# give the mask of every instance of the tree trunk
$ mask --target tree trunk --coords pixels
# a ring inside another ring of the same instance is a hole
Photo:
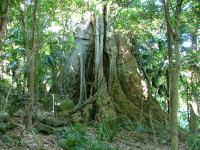
[[[179,94],[178,89],[179,78],[180,66],[180,44],[179,46],[180,38],[179,31],[180,17],[182,2],[182,0],[177,0],[176,2],[176,6],[174,14],[175,20],[174,27],[174,31],[172,31],[172,28],[170,22],[170,15],[169,11],[170,5],[170,0],[166,0],[165,3],[165,12],[167,27],[168,47],[169,67],[168,72],[169,70],[169,93],[170,117],[169,116],[170,129],[171,149],[174,150],[178,150],[178,120],[177,115]],[[174,41],[172,44],[172,37]],[[174,48],[171,47],[174,45]]]
[[[32,120],[33,108],[35,100],[35,80],[36,62],[36,49],[37,51],[36,44],[36,26],[37,22],[36,21],[38,4],[38,0],[35,0],[34,2],[34,6],[32,22],[32,43],[31,48],[28,54],[28,61],[29,59],[28,68],[28,75],[29,73],[28,80],[28,89],[29,103],[27,115],[26,128],[26,129],[30,130],[32,126]]]
[[[27,64],[27,57],[30,45],[29,46],[30,40],[28,34],[29,29],[27,24],[28,21],[27,16],[28,18],[27,14],[28,16],[27,11],[27,4],[26,0],[23,0],[22,2],[24,6],[24,8],[21,8],[21,6],[19,11],[20,11],[21,18],[21,22],[23,29],[24,42],[23,44],[25,49],[24,53],[24,57],[23,62],[24,60],[24,65]],[[23,94],[26,95],[27,87],[27,76],[25,71],[24,70],[23,77]]]
[[[63,65],[61,73],[58,79],[59,87],[64,87],[62,92],[70,98],[76,104],[80,102],[81,88],[85,88],[82,85],[82,77],[81,73],[84,74],[86,86],[86,99],[82,100],[82,105],[71,112],[74,121],[88,121],[94,119],[100,121],[106,119],[115,119],[122,116],[130,117],[136,121],[140,121],[149,125],[149,109],[150,99],[152,98],[151,93],[148,89],[147,85],[142,76],[138,68],[136,60],[132,54],[129,45],[129,35],[122,33],[124,32],[115,33],[114,29],[111,28],[109,20],[109,7],[98,2],[98,12],[95,19],[92,15],[89,20],[85,20],[86,24],[79,24],[75,33],[76,45],[72,53],[68,58],[64,65]],[[151,113],[152,121],[156,128],[160,128],[164,123],[164,115],[157,101],[153,99],[151,102]],[[84,63],[79,63],[78,54]],[[81,66],[85,68],[84,72],[80,71]],[[143,116],[141,121],[141,114]]]
[[[172,46],[173,46],[172,38],[172,34],[170,22],[170,16],[169,12],[170,6],[170,0],[166,0],[165,5],[165,15],[167,27],[167,38],[168,54],[169,66],[167,72],[167,85],[169,94],[168,105],[169,120],[169,124],[171,120],[170,118],[171,106],[171,97],[170,99],[171,93],[170,95],[171,91],[171,86],[170,82],[171,84],[172,71],[172,67],[173,63],[172,65],[173,55],[173,50]]]
[[[190,131],[191,134],[196,135],[198,134],[197,129],[198,131],[198,117],[196,113],[194,112],[199,110],[195,110],[196,109],[192,108],[192,104],[196,104],[197,106],[197,100],[198,98],[197,91],[198,93],[196,85],[197,83],[197,72],[196,68],[197,69],[195,64],[196,60],[193,56],[192,60],[194,60],[190,63],[192,63],[192,67],[191,70],[192,68],[191,83],[191,100],[190,117],[189,125]],[[192,52],[196,52],[197,50],[197,39],[195,35],[192,40]],[[198,106],[197,107],[198,109]]]
[[[176,6],[174,15],[175,19],[174,32],[174,66],[173,64],[174,68],[172,69],[171,86],[171,107],[171,149],[174,150],[178,150],[178,121],[177,114],[178,108],[179,94],[178,85],[179,87],[179,82],[180,64],[180,35],[179,31],[180,17],[182,2],[182,0],[177,0],[176,2]]]
[[[1,5],[2,11],[3,12],[0,12],[1,13],[0,16],[0,40],[4,37],[7,27],[7,26],[9,19],[10,4],[11,6],[10,1],[11,0],[3,0],[3,2],[1,2],[2,6]]]

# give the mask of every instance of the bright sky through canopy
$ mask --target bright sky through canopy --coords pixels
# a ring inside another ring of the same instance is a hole
[[[62,28],[54,23],[56,22],[51,22],[51,26],[47,29],[52,32],[56,32],[56,33],[60,31],[61,29]]]

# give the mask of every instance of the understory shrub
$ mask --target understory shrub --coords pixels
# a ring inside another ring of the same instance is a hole
[[[64,127],[57,132],[59,146],[65,150],[69,150],[67,149],[74,150],[111,150],[115,150],[118,148],[115,148],[112,144],[105,141],[101,141],[99,140],[87,133],[87,129],[85,125],[79,123],[75,123],[77,124],[66,126]]]
[[[187,139],[187,143],[190,150],[199,150],[200,146],[200,135],[195,136],[193,135],[189,135]]]

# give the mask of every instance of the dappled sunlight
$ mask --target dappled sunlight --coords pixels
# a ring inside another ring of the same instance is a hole
[[[183,48],[184,47],[188,48],[192,46],[192,42],[189,38],[189,40],[183,42],[182,46],[183,44]]]
[[[196,115],[200,117],[200,107],[196,101],[189,101],[188,103],[191,105],[193,110],[195,114]]]
[[[22,3],[20,3],[20,8],[23,12],[25,9],[25,5]]]
[[[191,71],[180,71],[180,74],[184,77],[185,77],[188,83],[191,83],[191,79],[192,73]]]
[[[128,61],[129,57],[129,51],[126,46],[121,46],[120,48],[120,52],[121,62],[119,63],[126,63],[124,62]]]
[[[71,64],[70,67],[70,71],[72,71],[73,73],[74,69],[72,65]]]
[[[143,89],[143,94],[147,100],[148,97],[148,90],[147,83],[143,80],[141,80],[141,84]]]
[[[57,26],[55,22],[51,22],[50,28],[49,26],[47,30],[47,31],[51,32],[55,32],[58,33],[62,28],[62,27],[58,25]]]

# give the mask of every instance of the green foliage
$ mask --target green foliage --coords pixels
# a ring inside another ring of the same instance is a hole
[[[58,132],[57,134],[59,138],[59,140],[58,142],[59,146],[66,150],[68,149],[77,150],[81,149],[86,150],[102,150],[106,149],[111,150],[115,150],[116,148],[111,144],[109,144],[105,142],[100,140],[100,139],[98,140],[93,137],[87,133],[87,130],[85,125],[78,123],[76,123],[76,124],[64,127],[64,128],[59,131]]]
[[[131,130],[135,132],[146,133],[150,131],[150,130],[147,126],[142,123],[133,121],[129,119],[128,120],[123,122],[126,123],[122,126],[128,129],[129,130]]]
[[[55,131],[56,130],[52,127],[48,125],[41,123],[37,123],[37,131],[48,135],[51,134],[53,134]]]
[[[92,143],[90,150],[106,150],[104,149],[109,150],[118,150],[116,147],[109,143],[103,142],[104,141],[100,141]]]
[[[9,117],[8,113],[4,112],[0,112],[0,122],[8,122],[9,121]]]
[[[57,107],[60,107],[62,111],[69,110],[70,110],[74,109],[75,105],[72,100],[64,100],[60,101],[60,106]]]
[[[131,48],[140,67],[147,75],[154,98],[158,99],[163,110],[167,112],[167,98],[168,100],[167,78],[166,73],[168,66],[166,48],[167,50],[166,28],[164,18],[164,14],[163,5],[156,5],[155,1],[149,0],[142,2],[139,0],[132,1],[126,0],[114,0],[113,3],[117,3],[119,7],[115,7],[111,8],[111,23],[116,29],[131,33],[134,33],[135,42]],[[49,94],[56,92],[57,85],[56,78],[61,71],[63,63],[70,54],[71,50],[75,47],[74,36],[67,27],[67,23],[72,14],[77,12],[81,13],[85,11],[86,5],[83,0],[59,0],[55,2],[54,0],[41,0],[40,3],[40,10],[37,17],[37,51],[36,74],[36,79],[35,84],[37,88],[35,97],[39,97],[39,101],[43,104],[45,110],[52,111],[52,97],[44,95],[45,88],[44,83],[51,87]],[[9,26],[6,38],[1,42],[0,63],[4,60],[8,62],[5,66],[7,71],[6,73],[8,77],[6,80],[0,80],[0,111],[3,108],[7,94],[11,85],[13,73],[17,74],[17,82],[15,83],[17,87],[13,87],[8,103],[8,111],[11,116],[20,107],[20,103],[27,107],[27,103],[18,96],[22,95],[25,100],[27,98],[23,95],[23,89],[29,83],[26,83],[28,75],[27,64],[25,60],[27,53],[30,49],[25,46],[27,36],[24,35],[24,29],[29,37],[31,36],[33,1],[26,1],[24,14],[25,18],[26,28],[24,28],[22,15],[19,12],[19,2],[23,3],[23,1],[15,0],[11,0],[12,11],[9,12]],[[96,124],[97,133],[97,140],[87,134],[85,125],[77,124],[65,127],[59,133],[59,145],[65,149],[90,149],[94,150],[113,149],[106,142],[112,142],[116,134],[120,131],[122,127],[138,133],[145,132],[149,132],[150,129],[138,122],[125,122],[106,120]],[[185,1],[182,13],[180,26],[182,35],[186,34],[192,37],[198,36],[197,34],[199,23],[199,4],[196,0],[191,1]],[[192,52],[192,48],[182,48],[181,53],[182,71],[190,74],[192,66],[196,65],[199,73],[200,64],[199,62],[200,51]],[[186,100],[190,99],[191,88],[190,83],[190,77],[181,74],[181,82],[179,87],[180,97],[185,101],[182,103],[186,104]],[[63,100],[56,94],[57,101],[61,100],[60,110],[70,110],[74,108],[74,103],[70,100]],[[188,144],[191,149],[197,149],[199,145],[199,137],[188,136]],[[7,129],[12,129],[16,125],[12,122],[4,123],[0,122],[0,134],[5,133]],[[159,133],[159,142],[165,145],[168,141],[168,134],[164,131]],[[186,128],[189,112],[186,111],[179,114],[179,125],[182,119]],[[0,17],[5,9],[5,0],[0,0]],[[48,127],[43,125],[39,126],[46,132],[53,133],[52,128],[48,131]],[[91,11],[95,12],[96,6],[95,0],[93,4],[89,6]],[[58,31],[50,30],[53,25],[60,28]],[[143,140],[143,137],[138,135],[139,142]],[[196,85],[198,92],[200,85],[198,82]],[[175,1],[171,2],[173,9]],[[31,38],[28,39],[28,43],[31,43]],[[171,21],[173,26],[174,20]],[[182,42],[185,40],[183,36]],[[103,3],[109,2],[107,0]]]
[[[7,93],[11,85],[10,85],[9,81],[5,80],[1,80],[0,78],[0,109],[1,111],[4,105],[4,102],[7,95]]]
[[[58,141],[58,145],[65,150],[67,150],[69,146],[68,145],[68,140],[66,139],[61,139]]]
[[[12,120],[11,118],[10,120],[6,125],[6,129],[9,130],[16,128],[17,126]]]
[[[56,103],[60,105],[55,105],[55,111],[67,111],[72,110],[75,106],[72,100],[67,99],[63,99],[60,95],[55,94],[54,96],[55,100],[55,104]],[[43,109],[47,111],[52,111],[53,100],[52,99],[52,95],[45,97],[41,97],[39,100],[39,102],[42,106]]]
[[[158,137],[158,142],[161,144],[168,144],[169,142],[169,132],[168,134],[167,130],[161,130],[163,131],[159,131],[158,135],[159,139]]]
[[[6,144],[12,144],[14,141],[15,140],[11,137],[7,135],[4,135],[0,137],[1,141]]]
[[[0,124],[0,135],[5,133],[6,131],[6,124],[2,122]]]
[[[110,141],[113,141],[114,136],[119,132],[121,123],[120,122],[119,123],[117,119],[116,121],[114,120],[105,120],[97,124],[98,138],[101,140],[108,141],[112,142]]]
[[[11,144],[9,145],[15,144],[16,146],[20,144],[21,144],[21,137],[16,136],[2,135],[1,137],[0,135],[0,140],[5,144]]]
[[[2,16],[5,8],[6,2],[5,0],[1,0],[0,3],[0,16]]]
[[[62,129],[58,134],[60,139],[58,143],[59,143],[59,144],[63,149],[67,149],[71,148],[71,149],[75,147],[86,146],[85,144],[87,143],[87,138],[85,132],[86,132],[84,126],[78,123],[77,123],[73,126],[67,126]]]
[[[62,129],[58,134],[60,139],[59,142],[58,142],[60,146],[64,149],[70,149],[74,148],[75,149],[80,146],[83,145],[85,144],[83,143],[87,143],[87,140],[85,134],[85,128],[80,125],[82,124],[76,124],[73,126],[67,126]]]
[[[53,103],[52,100],[52,96],[47,96],[49,97],[42,97],[39,99],[39,103],[41,104],[43,109],[46,111],[51,112],[52,111],[52,107]]]
[[[199,150],[200,146],[200,134],[199,136],[189,135],[187,139],[187,143],[190,150]]]
[[[27,104],[23,101],[24,100],[20,98],[19,95],[11,95],[9,96],[8,105],[8,109],[7,107],[9,115],[12,116],[13,116],[13,114],[17,111],[20,106],[23,106]]]

